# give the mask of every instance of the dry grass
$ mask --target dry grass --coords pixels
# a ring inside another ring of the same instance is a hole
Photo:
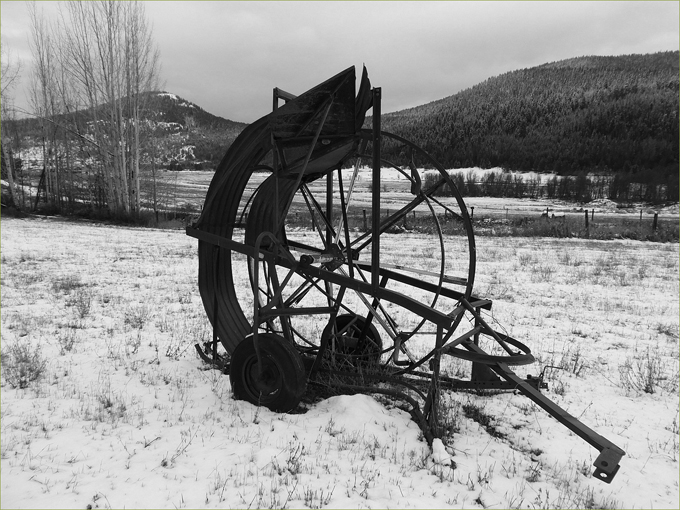
[[[407,415],[385,403],[366,399],[374,418],[358,425],[349,416],[324,414],[322,404],[298,415],[277,415],[231,399],[228,378],[215,371],[204,371],[191,346],[209,340],[211,333],[196,286],[195,242],[180,231],[146,230],[49,219],[2,220],[2,443],[3,505],[91,507],[255,507],[396,506],[539,508],[609,508],[677,504],[678,444],[678,245],[624,241],[606,242],[580,239],[478,238],[477,292],[495,299],[489,319],[531,346],[539,363],[525,370],[534,374],[546,367],[553,399],[627,451],[618,477],[610,488],[588,477],[595,451],[519,395],[445,395],[447,443],[456,467],[434,464]],[[412,260],[438,255],[422,236],[403,235],[385,236],[385,257],[399,257],[405,243],[419,243]],[[467,363],[453,359],[443,369],[458,377],[470,373]],[[25,365],[39,376],[13,376]],[[647,496],[635,487],[652,487]],[[412,350],[427,349],[427,339]],[[454,254],[457,241],[449,239]]]

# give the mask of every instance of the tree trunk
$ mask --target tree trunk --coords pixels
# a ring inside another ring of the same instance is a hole
[[[4,143],[2,145],[2,158],[4,159],[7,171],[7,178],[9,185],[10,191],[11,205],[20,210],[21,208],[18,201],[14,178],[14,163],[13,158],[11,152],[9,155]]]

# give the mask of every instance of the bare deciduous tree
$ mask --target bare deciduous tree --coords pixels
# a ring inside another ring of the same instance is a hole
[[[88,195],[92,201],[103,194],[109,211],[117,215],[137,215],[140,210],[140,158],[142,143],[142,114],[146,93],[156,88],[159,70],[159,54],[153,42],[151,29],[146,20],[143,4],[136,1],[97,0],[86,2],[63,2],[60,6],[60,17],[48,27],[33,5],[31,9],[33,25],[33,55],[35,62],[34,107],[38,115],[47,118],[66,113],[81,141],[86,141],[95,158]],[[49,189],[59,191],[61,177],[56,145],[54,164],[48,165],[52,152],[45,150],[46,166],[55,170],[48,183]],[[68,135],[64,134],[63,152],[66,163],[72,160]],[[67,165],[67,178],[72,177],[71,165]],[[84,112],[87,119],[86,125],[81,125]]]
[[[11,93],[14,85],[20,74],[21,65],[19,61],[15,61],[12,57],[9,49],[3,40],[0,44],[0,61],[1,65],[0,70],[1,81],[0,88],[0,103],[2,132],[1,137],[2,159],[5,165],[7,178],[9,185],[11,201],[17,207],[19,207],[19,203],[14,178],[14,159],[10,151],[7,147],[9,144],[9,137],[7,133],[6,124],[14,115],[12,107],[12,100]]]
[[[61,196],[59,185],[59,166],[56,117],[61,113],[57,92],[56,80],[58,73],[56,69],[57,63],[53,38],[51,31],[35,2],[27,3],[31,25],[31,37],[30,41],[33,63],[29,96],[34,115],[40,120],[42,131],[43,167],[36,199],[36,207],[41,188],[44,188],[47,200],[52,206],[58,206]]]

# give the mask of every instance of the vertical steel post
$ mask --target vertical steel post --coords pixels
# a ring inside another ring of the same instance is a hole
[[[334,242],[332,229],[331,225],[333,224],[333,192],[334,188],[333,177],[333,171],[326,173],[326,217],[328,220],[326,227],[326,246],[330,247]],[[333,307],[333,298],[334,288],[333,284],[329,282],[325,282],[326,292],[328,296],[328,306]]]
[[[380,187],[381,153],[381,88],[377,87],[372,90],[373,94],[372,119],[373,117],[373,138],[372,155],[373,159],[372,180],[372,257],[371,261],[372,269],[372,276],[371,281],[374,292],[379,288],[379,279],[380,267],[379,263],[380,249],[379,243],[380,233]]]
[[[270,136],[272,151],[272,166],[274,174],[278,176],[278,148],[273,133]],[[275,215],[275,225],[279,224],[279,181],[278,177],[275,181]],[[273,106],[272,111],[276,111],[279,106],[279,89],[275,87],[273,90]]]
[[[423,409],[423,413],[426,419],[431,432],[436,437],[440,437],[441,432],[439,424],[439,409],[440,387],[439,375],[440,371],[441,349],[444,343],[443,336],[443,326],[437,326],[436,343],[435,345],[436,353],[430,361],[430,366],[432,374],[427,396]]]
[[[329,246],[334,243],[333,234],[331,227],[333,220],[332,216],[333,214],[333,194],[334,190],[333,175],[334,172],[328,172],[326,175],[326,218],[328,218],[328,222],[326,226],[326,246]]]

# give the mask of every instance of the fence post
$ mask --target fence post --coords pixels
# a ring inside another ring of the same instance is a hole
[[[595,220],[594,219],[594,207],[591,212],[591,221]]]
[[[471,213],[470,218],[472,219],[474,215],[474,206],[471,206]]]
[[[587,209],[585,212],[585,226],[586,230],[589,229],[589,217]]]
[[[656,212],[654,213],[653,226],[653,231],[655,231],[657,230],[658,216],[658,212]]]
[[[640,225],[642,222],[642,218],[643,212],[641,208],[640,213]]]
[[[366,210],[364,209],[362,210],[363,214],[363,228],[364,232],[368,231],[367,220]]]

